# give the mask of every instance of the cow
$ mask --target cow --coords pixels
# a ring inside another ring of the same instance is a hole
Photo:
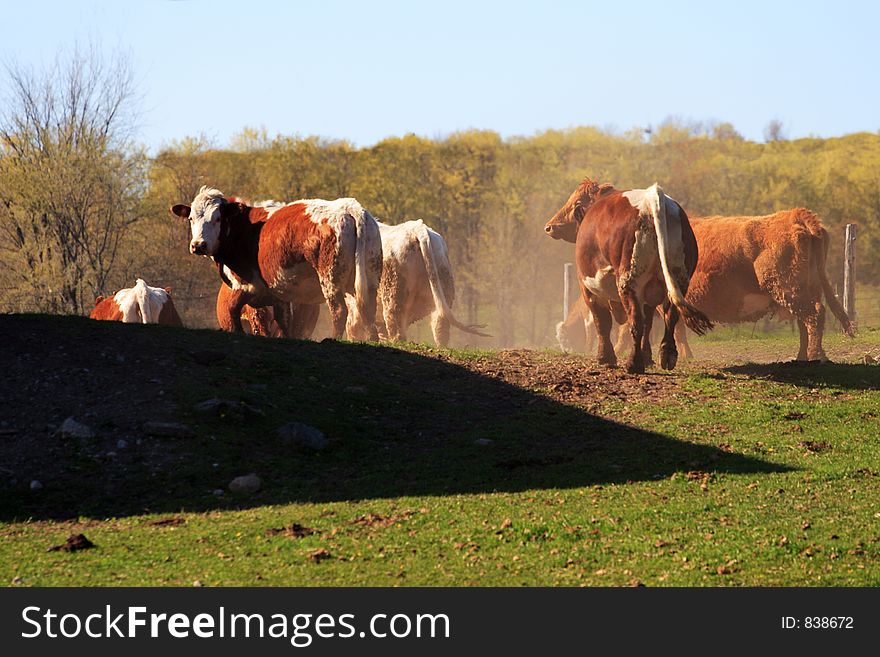
[[[246,304],[242,309],[241,318],[248,326],[248,333],[265,337],[307,339],[312,336],[319,316],[320,304],[289,304],[283,307],[284,313],[280,318],[276,316],[272,306],[255,308]],[[216,316],[221,329],[230,332],[235,331],[232,323],[230,306],[235,303],[235,295],[232,289],[224,283],[221,283],[216,302]],[[355,310],[348,315],[354,315]]]
[[[700,255],[686,295],[687,301],[705,313],[712,322],[725,323],[753,322],[773,314],[783,319],[794,318],[799,327],[800,339],[797,361],[828,360],[822,345],[825,315],[822,297],[840,323],[846,335],[854,336],[855,328],[832,289],[825,270],[825,261],[830,239],[816,214],[802,207],[762,216],[707,217],[690,219]],[[557,327],[557,338],[575,348],[590,338],[578,324],[583,318],[584,306],[575,304],[566,320]],[[690,350],[684,330],[676,326],[676,341],[688,358]]]
[[[701,335],[713,327],[708,318],[684,298],[698,258],[697,246],[686,212],[656,184],[648,188],[622,191],[586,178],[575,190],[563,206],[545,225],[545,230],[552,238],[576,242],[575,255],[581,293],[595,320],[599,335],[598,356],[600,364],[615,365],[617,358],[610,340],[612,313],[619,324],[627,324],[634,346],[626,365],[628,373],[643,373],[651,358],[650,337],[654,308],[662,304],[665,323],[665,330],[660,349],[660,365],[665,369],[674,369],[678,356],[673,332],[681,314],[690,329]]]
[[[162,288],[149,286],[143,279],[138,278],[133,287],[120,290],[110,297],[98,296],[89,318],[97,320],[120,321],[125,323],[162,324],[174,326],[183,326],[172,300],[170,287]]]
[[[318,199],[302,200],[270,207],[254,207],[234,198],[227,198],[217,189],[203,186],[190,205],[176,204],[170,210],[173,215],[191,221],[190,253],[209,257],[215,262],[222,280],[233,290],[220,323],[242,333],[241,311],[246,304],[255,307],[272,306],[276,317],[288,312],[284,304],[327,304],[330,311],[333,337],[338,340],[346,330],[348,311],[344,295],[353,295],[356,315],[348,325],[350,339],[378,339],[375,323],[376,300],[382,265],[381,239],[375,219],[355,199],[346,198],[329,201]]]
[[[379,291],[379,304],[382,320],[381,332],[387,340],[404,341],[410,324],[430,314],[433,337],[438,347],[448,346],[451,325],[470,334],[489,337],[487,333],[480,331],[485,325],[467,325],[457,319],[451,309],[455,295],[454,279],[446,243],[442,236],[418,219],[395,225],[378,222],[382,241],[383,268]]]
[[[794,317],[801,336],[797,361],[828,361],[822,345],[825,317],[823,299],[840,323],[846,335],[852,337],[856,330],[832,289],[825,270],[825,264],[830,238],[816,214],[802,207],[763,216],[706,217],[694,220],[693,227],[700,249],[700,259],[687,294],[688,301],[700,309],[714,321],[725,323],[755,321],[772,313]]]
[[[271,306],[255,308],[246,304],[241,310],[241,317],[243,324],[247,324],[246,333],[267,337],[284,337],[284,331],[276,320]],[[236,296],[232,288],[221,282],[217,297],[216,306],[216,316],[221,329],[230,332],[234,332],[234,326],[231,320],[231,312],[230,308],[235,302]]]

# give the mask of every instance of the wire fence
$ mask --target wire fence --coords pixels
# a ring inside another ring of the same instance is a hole
[[[864,328],[880,328],[880,286],[856,286],[855,300],[856,320],[859,327]]]

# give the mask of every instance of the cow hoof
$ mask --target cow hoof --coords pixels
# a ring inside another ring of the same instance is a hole
[[[678,357],[677,351],[673,350],[667,351],[663,350],[660,355],[661,367],[666,370],[670,370],[674,369],[677,363]]]
[[[645,374],[645,362],[642,360],[630,360],[627,364],[626,370],[630,374]]]

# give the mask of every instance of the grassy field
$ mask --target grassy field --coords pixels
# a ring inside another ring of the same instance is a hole
[[[30,586],[83,585],[783,585],[878,586],[880,576],[880,366],[862,364],[862,355],[880,353],[880,331],[864,330],[855,342],[830,334],[827,349],[835,364],[805,366],[771,362],[794,356],[797,339],[785,328],[768,335],[726,328],[692,344],[699,359],[674,371],[635,376],[598,367],[591,357],[547,351],[454,351],[429,348],[279,341],[198,331],[41,316],[0,316],[0,355],[8,374],[0,385],[5,407],[0,425],[0,583]],[[277,435],[277,428],[293,419],[320,428],[331,443],[321,452],[297,448]],[[262,477],[262,490],[250,495],[214,494],[234,477],[252,472]],[[142,424],[151,420],[184,422],[194,432],[188,437],[151,437]],[[95,430],[92,439],[58,438],[54,429],[71,414]],[[193,405],[213,397],[244,403],[240,411],[214,414],[195,411]],[[84,533],[97,547],[79,552],[46,551],[76,533]]]

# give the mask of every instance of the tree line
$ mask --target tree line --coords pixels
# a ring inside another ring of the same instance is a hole
[[[224,148],[199,135],[176,142],[149,158],[119,124],[120,108],[128,96],[130,75],[82,62],[51,83],[18,75],[14,104],[0,125],[0,259],[5,275],[0,288],[0,310],[84,314],[90,310],[95,297],[131,285],[138,275],[153,285],[172,286],[185,324],[214,327],[213,304],[220,280],[208,260],[188,254],[189,226],[168,214],[171,204],[190,201],[203,183],[254,201],[354,196],[379,219],[391,224],[419,218],[446,236],[456,276],[456,313],[469,323],[488,323],[495,337],[484,344],[502,346],[551,344],[560,312],[562,264],[572,259],[573,246],[546,238],[542,227],[584,176],[622,188],[645,187],[656,181],[693,216],[762,214],[801,205],[817,212],[833,237],[828,266],[832,282],[841,279],[843,225],[860,224],[859,253],[869,254],[880,237],[880,134],[860,133],[832,139],[783,139],[777,125],[766,144],[744,140],[730,124],[696,124],[671,119],[650,131],[636,130],[621,134],[592,127],[550,130],[532,136],[503,139],[493,131],[470,130],[431,140],[414,135],[390,138],[360,149],[345,141],[295,135],[268,136],[265,131],[246,128]],[[880,261],[866,256],[859,261],[859,282],[880,283]]]

